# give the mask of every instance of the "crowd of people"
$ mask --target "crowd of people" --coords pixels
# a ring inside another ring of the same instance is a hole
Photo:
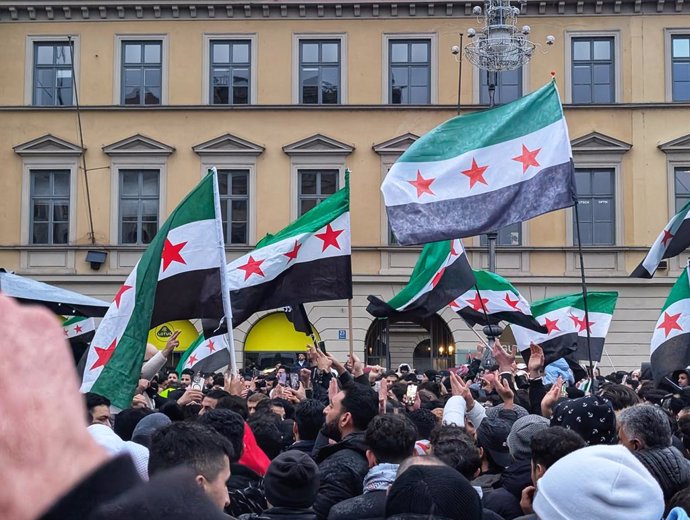
[[[470,520],[685,519],[690,508],[690,394],[687,371],[675,372],[670,388],[660,388],[641,371],[619,372],[584,382],[559,362],[545,366],[543,349],[532,344],[527,364],[521,365],[497,341],[488,355],[451,370],[418,372],[405,364],[394,370],[365,366],[355,354],[344,361],[313,347],[295,366],[279,366],[267,373],[207,374],[160,372],[141,380],[131,407],[115,413],[105,396],[77,393],[77,377],[60,329],[46,311],[22,307],[0,295],[0,339],[7,347],[0,358],[0,377],[7,381],[32,374],[40,366],[46,374],[39,385],[6,388],[4,419],[0,427],[1,477],[0,510],[11,519],[194,519],[287,520],[442,519]]]

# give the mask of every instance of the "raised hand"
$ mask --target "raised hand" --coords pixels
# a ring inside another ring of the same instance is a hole
[[[515,354],[508,354],[503,348],[500,343],[498,339],[496,339],[492,348],[492,355],[496,360],[499,365],[499,373],[508,372],[512,373],[513,369],[513,363],[515,360]]]
[[[530,345],[530,356],[529,361],[527,366],[528,370],[529,377],[532,379],[539,377],[543,374],[544,366],[544,353],[542,347],[536,343],[532,342]]]
[[[563,380],[559,375],[556,381],[551,388],[546,394],[542,400],[541,407],[542,415],[547,418],[551,418],[553,414],[553,408],[556,403],[561,395]]]

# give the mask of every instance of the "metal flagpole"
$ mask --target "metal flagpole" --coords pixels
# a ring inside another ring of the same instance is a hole
[[[353,337],[352,310],[352,299],[348,299],[348,328],[349,350],[349,355],[353,355],[354,352]]]
[[[586,332],[587,348],[589,367],[590,378],[594,379],[594,371],[591,348],[591,333],[589,325],[589,317],[587,297],[587,290],[582,249],[580,227],[579,211],[578,208],[579,204],[576,194],[575,197],[575,212],[576,228],[578,251],[580,263],[581,278],[581,282],[583,298],[584,316]]]
[[[213,186],[216,229],[216,239],[218,246],[218,250],[221,274],[221,286],[224,316],[226,320],[228,348],[230,356],[230,362],[231,374],[236,376],[238,374],[234,343],[232,320],[232,310],[230,298],[229,282],[226,265],[225,246],[221,216],[222,215],[220,203],[217,171],[214,166],[210,171],[213,176]]]

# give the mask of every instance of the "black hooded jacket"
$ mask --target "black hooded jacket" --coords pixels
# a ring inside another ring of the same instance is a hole
[[[519,460],[510,465],[504,472],[498,484],[498,487],[483,497],[482,502],[484,507],[500,515],[506,520],[512,520],[524,514],[521,509],[520,502],[522,491],[528,486],[532,485],[531,476],[531,464],[530,460]]]

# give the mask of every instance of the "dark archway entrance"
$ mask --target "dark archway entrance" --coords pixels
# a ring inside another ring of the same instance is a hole
[[[391,368],[396,368],[402,363],[409,363],[412,367],[422,370],[433,369],[445,369],[455,365],[455,343],[451,332],[445,321],[436,314],[418,323],[406,321],[390,322],[384,319],[375,319],[369,328],[365,338],[366,352],[366,363],[372,365],[379,365]]]

